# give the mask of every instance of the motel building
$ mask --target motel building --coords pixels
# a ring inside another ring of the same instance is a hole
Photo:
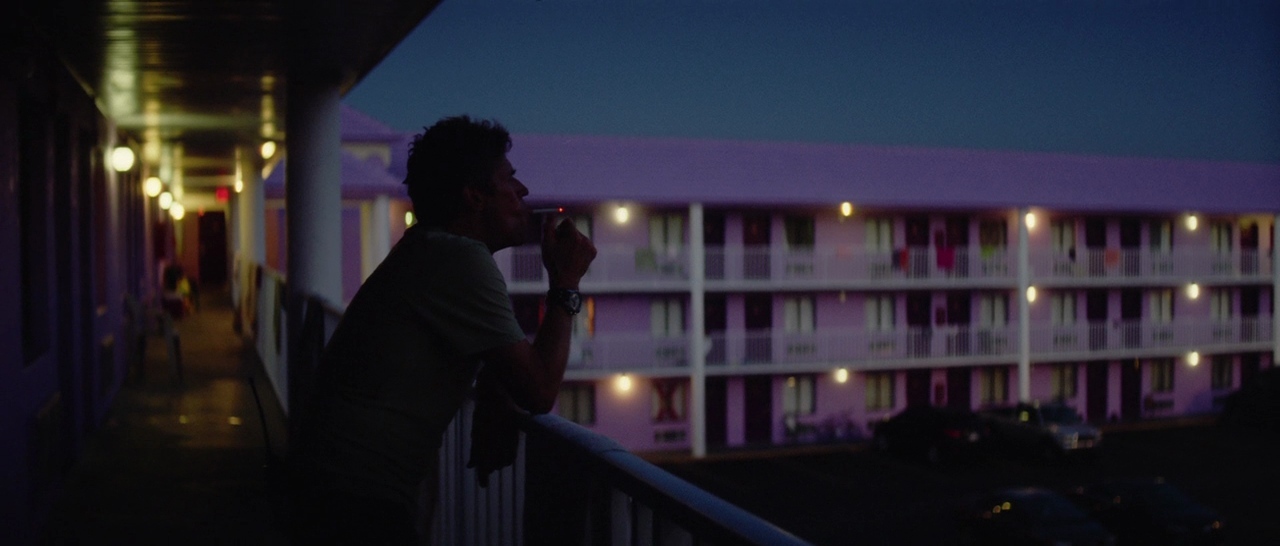
[[[1274,298],[1280,278],[1274,249],[1280,168],[1251,164],[990,151],[516,134],[510,157],[530,191],[530,205],[562,207],[600,251],[582,285],[584,309],[575,322],[570,360],[556,413],[639,452],[715,450],[868,439],[875,424],[909,405],[928,404],[978,409],[1022,400],[1066,402],[1095,424],[1214,414],[1226,395],[1277,360]],[[398,134],[357,111],[343,107],[343,294],[347,301],[413,219],[401,182],[410,135]],[[546,288],[539,247],[533,244],[497,253],[519,319],[531,336],[536,329]],[[267,270],[284,271],[279,245],[283,213],[278,175],[266,177]]]

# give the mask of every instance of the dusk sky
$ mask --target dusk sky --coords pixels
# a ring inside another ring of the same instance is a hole
[[[836,0],[446,0],[398,48],[345,97],[346,102],[399,130],[416,132],[443,116],[465,113],[501,121],[516,134],[576,134],[845,143],[1036,151],[1280,163],[1280,1],[1014,0],[1005,1]]]

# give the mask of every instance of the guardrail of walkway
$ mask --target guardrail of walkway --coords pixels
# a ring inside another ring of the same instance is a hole
[[[613,545],[802,545],[809,544],[792,534],[638,457],[614,441],[554,415],[521,416],[522,442],[514,465],[491,476],[488,488],[478,487],[474,471],[467,468],[471,409],[469,402],[446,432],[442,449],[439,485],[440,499],[432,533],[434,545],[608,544]]]

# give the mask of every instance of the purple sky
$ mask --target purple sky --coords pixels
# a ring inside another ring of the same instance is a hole
[[[346,102],[402,131],[416,131],[444,116],[462,113],[499,119],[517,134],[606,135],[920,146],[1280,163],[1280,2],[1215,0],[820,1],[810,0],[447,0],[346,98]]]

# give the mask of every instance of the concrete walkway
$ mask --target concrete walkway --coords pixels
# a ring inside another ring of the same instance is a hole
[[[230,299],[224,290],[203,294],[199,312],[178,321],[184,376],[180,383],[169,361],[163,339],[154,335],[148,338],[144,369],[131,371],[102,427],[88,439],[85,449],[68,474],[62,496],[55,505],[45,533],[45,544],[152,544],[227,545],[287,543],[266,487],[263,431],[248,379],[254,377],[266,412],[271,439],[277,452],[283,452],[284,422],[277,401],[250,347],[233,331]]]

